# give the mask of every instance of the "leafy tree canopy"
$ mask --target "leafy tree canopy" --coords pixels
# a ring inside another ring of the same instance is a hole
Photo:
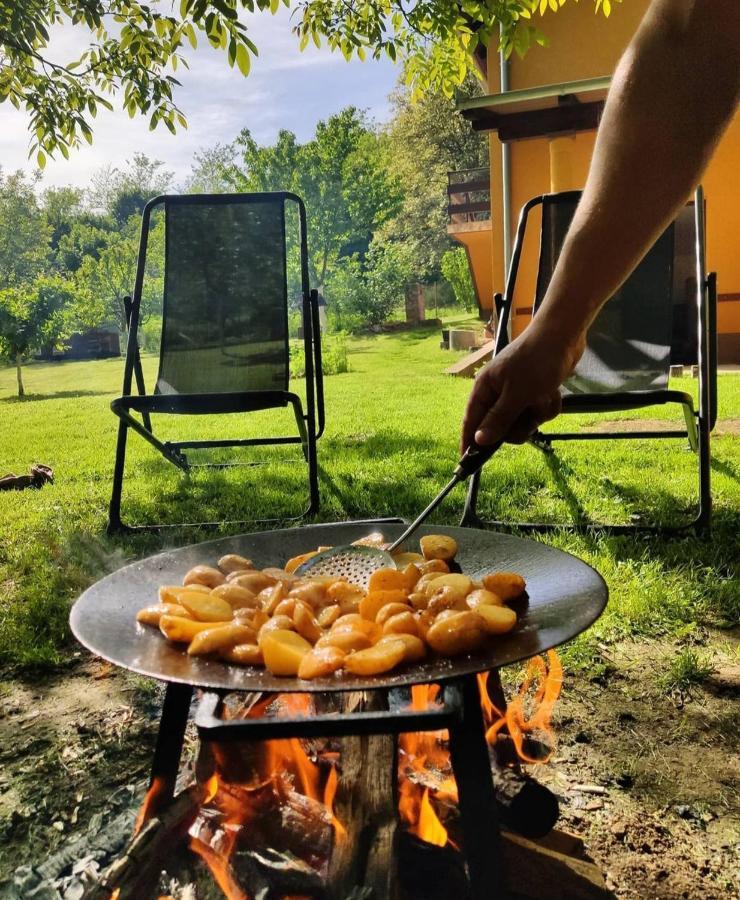
[[[203,39],[224,51],[228,63],[246,76],[258,51],[248,34],[249,15],[261,11],[277,12],[281,4],[291,6],[291,0],[182,0],[178,3],[152,0],[147,4],[133,0],[0,0],[0,101],[7,101],[28,113],[32,152],[41,168],[57,150],[65,156],[83,141],[92,142],[92,121],[101,107],[110,109],[115,96],[132,117],[139,113],[148,116],[152,129],[163,123],[172,133],[187,123],[175,100],[176,68],[187,63],[183,50]],[[504,52],[525,52],[532,43],[545,41],[532,19],[564,5],[564,0],[388,0],[293,0],[295,15],[293,29],[302,49],[310,42],[342,53],[347,59],[386,56],[392,60],[406,60],[407,79],[418,89],[436,87],[449,96],[472,69],[476,47],[498,40]],[[59,25],[72,25],[90,35],[87,47],[77,59],[58,58],[52,34]],[[609,16],[612,0],[593,0],[597,10]]]
[[[346,246],[360,244],[366,248],[372,234],[398,209],[400,190],[397,180],[387,171],[384,144],[362,113],[353,107],[348,107],[317,125],[315,138],[301,145],[292,132],[281,130],[273,146],[260,147],[245,128],[235,142],[242,160],[228,171],[228,177],[233,187],[241,191],[290,190],[302,197],[306,204],[308,221],[309,265],[312,284],[324,289],[327,276]]]
[[[0,168],[0,289],[28,284],[42,271],[48,254],[51,229],[38,202],[35,191],[38,180],[19,171],[5,175]]]
[[[23,357],[45,346],[58,346],[75,330],[78,298],[71,284],[59,276],[40,276],[32,283],[0,290],[0,352],[14,360],[16,364],[18,389],[18,396],[23,397],[25,393],[21,369]]]

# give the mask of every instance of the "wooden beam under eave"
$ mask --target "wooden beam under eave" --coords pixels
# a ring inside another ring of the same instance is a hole
[[[463,110],[464,117],[470,121],[474,130],[478,132],[497,132],[499,140],[503,142],[537,138],[567,132],[571,133],[594,130],[598,127],[604,106],[604,100],[587,103],[569,103],[550,108],[504,114],[482,109]]]

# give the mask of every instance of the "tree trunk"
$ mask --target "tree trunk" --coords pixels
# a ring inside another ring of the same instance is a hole
[[[17,383],[18,385],[18,396],[21,398],[25,396],[25,392],[22,375],[22,356],[19,352],[16,355]]]

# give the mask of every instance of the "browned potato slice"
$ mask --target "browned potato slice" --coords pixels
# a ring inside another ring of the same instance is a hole
[[[289,596],[308,604],[313,608],[321,606],[325,601],[327,592],[325,584],[319,581],[314,580],[310,580],[305,582],[295,584],[290,589]]]
[[[410,634],[416,636],[420,635],[417,621],[415,617],[409,610],[390,617],[383,626],[383,635],[402,633]]]
[[[163,615],[160,619],[159,626],[161,633],[169,640],[178,643],[185,643],[189,644],[199,632],[213,627],[213,623],[196,621],[192,619],[176,616]],[[220,624],[228,624],[226,621]]]
[[[296,607],[296,600],[293,598],[283,598],[277,605],[274,611],[274,615],[285,615],[292,618]]]
[[[237,554],[228,554],[221,557],[218,562],[218,567],[226,576],[232,572],[253,570],[254,566],[251,560]]]
[[[268,616],[274,614],[277,607],[285,596],[285,589],[282,583],[278,582],[273,585],[262,589],[257,595],[257,600],[261,608]]]
[[[374,621],[377,614],[382,607],[392,602],[405,603],[407,599],[407,591],[400,589],[392,589],[388,590],[378,590],[367,594],[360,602],[359,611],[363,618]]]
[[[372,643],[376,642],[382,634],[382,630],[378,624],[361,618],[360,620],[352,623],[345,621],[341,621],[346,617],[341,617],[331,628],[331,633],[336,633],[352,631],[357,631],[366,635]]]
[[[484,576],[483,581],[484,587],[488,590],[498,595],[504,602],[518,597],[525,591],[526,585],[525,579],[519,574],[512,572],[497,572]]]
[[[171,603],[161,603],[141,609],[137,614],[136,620],[140,623],[158,627],[162,615],[179,616],[179,617],[190,618],[186,609],[180,605]]]
[[[228,621],[233,618],[233,610],[230,604],[220,597],[209,594],[195,592],[181,595],[181,604],[196,620],[208,622],[219,622]]]
[[[377,591],[394,590],[405,590],[405,581],[403,572],[396,568],[382,568],[374,571],[370,576],[368,583],[368,593],[372,593]]]
[[[308,641],[293,631],[277,629],[265,635],[260,644],[266,668],[273,674],[279,676],[297,676],[302,659],[312,648]]]
[[[433,560],[429,560],[418,564],[418,567],[423,575],[428,573],[435,572],[442,574],[449,573],[449,567],[444,560],[435,559]]]
[[[318,553],[318,551],[311,551],[297,556],[290,559],[285,563],[284,569],[287,573],[292,574],[303,563],[310,559]]]
[[[379,642],[371,648],[360,650],[347,656],[344,662],[344,667],[353,674],[363,676],[371,676],[390,671],[403,661],[406,653],[406,646],[404,641],[389,639],[387,641]]]
[[[226,661],[239,665],[264,666],[264,659],[260,647],[256,644],[240,644],[231,648],[221,651],[219,655]]]
[[[353,630],[345,631],[331,632],[322,636],[316,643],[317,648],[332,646],[339,648],[347,653],[365,649],[372,646],[372,641],[365,633],[358,631]]]
[[[172,586],[163,586],[159,588],[158,595],[160,603],[172,603],[179,604],[179,596],[183,593],[192,593],[193,591],[207,594],[211,591],[208,586],[201,584],[192,584],[187,586],[178,585]]]
[[[475,608],[475,614],[481,618],[488,633],[493,634],[501,634],[506,633],[513,629],[517,621],[517,617],[515,611],[505,606],[499,606],[486,604],[482,604]]]
[[[293,615],[293,619],[296,631],[313,645],[322,635],[322,631],[313,615],[311,610],[306,604],[297,603]]]
[[[408,604],[404,603],[393,602],[385,605],[378,611],[375,622],[380,626],[383,627],[386,621],[393,616],[407,612],[411,609]]]
[[[253,594],[258,594],[263,590],[276,584],[277,580],[271,576],[259,571],[251,571],[234,578],[232,582],[251,591]]]
[[[334,604],[323,608],[319,613],[317,619],[319,625],[323,628],[330,627],[339,617],[341,612],[340,605]]]
[[[269,621],[269,617],[260,609],[253,609],[249,609],[235,610],[233,618],[241,624],[245,624],[250,626],[258,633],[261,628]]]
[[[215,596],[224,600],[234,609],[255,607],[257,603],[256,595],[252,592],[234,583],[227,582],[213,589],[210,596]]]
[[[448,562],[454,559],[458,550],[458,545],[454,538],[443,535],[425,535],[420,540],[420,548],[423,555],[426,560],[440,560]]]
[[[414,593],[422,592],[426,594],[430,584],[447,573],[432,572],[421,575],[414,588]]]
[[[461,592],[450,586],[442,586],[431,594],[428,604],[427,609],[436,614],[442,611],[451,609],[464,610],[468,608],[465,601],[465,596],[461,596]]]
[[[368,621],[362,617],[359,613],[349,613],[340,616],[336,619],[331,628],[338,628],[349,625],[354,625]]]
[[[231,583],[236,581],[244,575],[253,574],[254,569],[243,569],[241,570],[237,570],[226,575],[226,583]]]
[[[236,623],[230,623],[201,631],[192,640],[188,648],[188,654],[192,656],[200,656],[227,649],[241,643],[250,643],[256,640],[256,635],[252,628]]]
[[[293,620],[286,616],[275,616],[267,620],[258,630],[258,644],[262,646],[263,639],[270,633],[277,630],[295,631],[295,626]]]
[[[426,609],[430,600],[423,591],[414,591],[409,596],[409,602],[413,609],[417,611],[422,611]]]
[[[327,589],[326,595],[332,604],[339,604],[342,613],[356,612],[359,608],[359,604],[365,595],[365,591],[357,585],[351,584],[343,580],[334,581]]]
[[[470,611],[464,611],[455,613],[445,618],[438,618],[426,633],[426,639],[429,645],[438,653],[444,656],[454,656],[474,651],[484,642],[486,632],[482,619],[477,613]]]
[[[422,660],[426,655],[426,646],[421,638],[414,635],[403,633],[389,635],[384,635],[375,646],[377,646],[392,641],[396,642],[400,640],[404,643],[405,651],[403,663],[413,663]]]
[[[443,574],[426,584],[425,589],[426,594],[431,597],[433,593],[443,588],[447,588],[449,594],[454,595],[457,600],[463,601],[467,595],[473,588],[473,584],[470,578],[461,574]]]
[[[188,571],[183,580],[183,585],[187,586],[194,583],[206,585],[207,587],[213,588],[225,582],[225,577],[223,573],[217,569],[206,565],[197,565]]]
[[[298,671],[298,678],[309,680],[319,677],[326,677],[341,668],[347,654],[339,648],[334,646],[328,646],[321,648],[314,648],[301,659]]]
[[[476,589],[470,592],[465,599],[467,606],[471,609],[475,609],[481,605],[503,606],[503,602],[501,598],[493,592],[485,589]]]
[[[404,587],[407,593],[413,592],[421,576],[421,572],[417,565],[410,563],[403,569]]]

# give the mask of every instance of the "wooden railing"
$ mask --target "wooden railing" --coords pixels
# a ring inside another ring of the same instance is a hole
[[[491,217],[490,202],[490,173],[488,168],[477,168],[448,173],[448,219],[450,224],[456,224],[489,221]]]

